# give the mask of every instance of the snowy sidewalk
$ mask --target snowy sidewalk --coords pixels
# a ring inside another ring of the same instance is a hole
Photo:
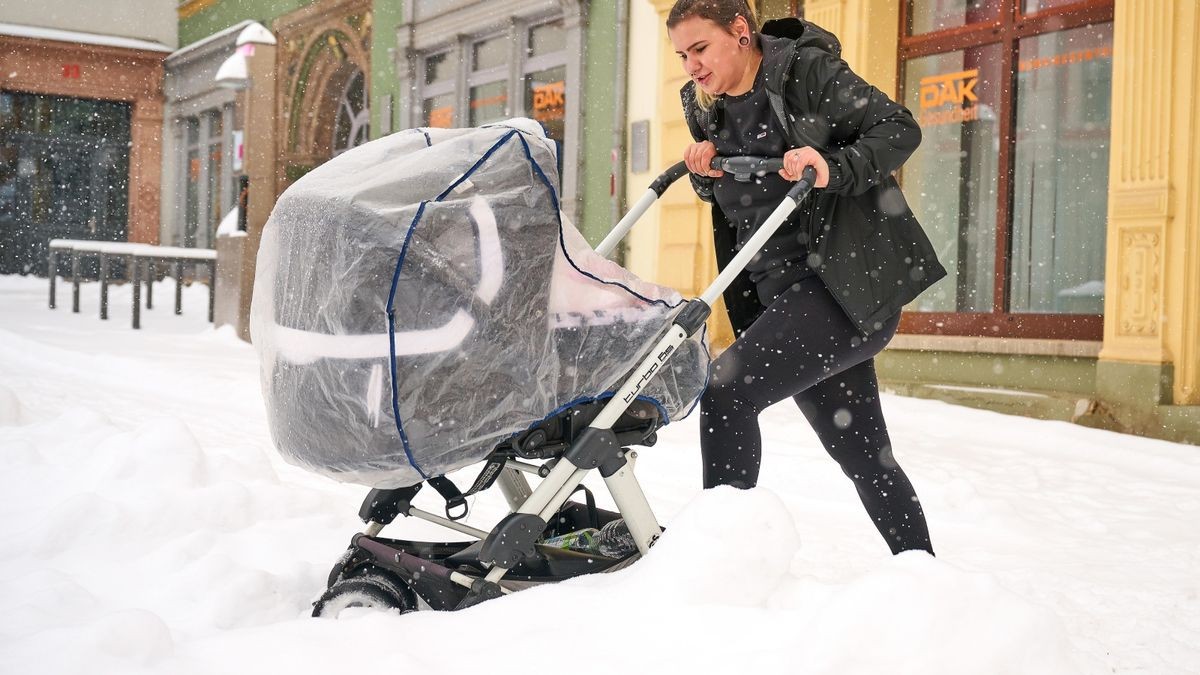
[[[227,331],[210,329],[201,310],[174,317],[169,308],[147,312],[140,333],[123,320],[97,320],[95,288],[84,290],[82,313],[46,309],[46,280],[0,276],[0,673],[330,673],[385,666],[392,672],[524,672],[539,666],[573,672],[1001,673],[1197,673],[1200,661],[1200,448],[889,395],[882,398],[896,454],[921,495],[938,556],[889,556],[851,488],[796,410],[784,403],[765,412],[763,489],[700,491],[696,417],[665,428],[656,447],[639,452],[637,472],[668,532],[647,559],[622,572],[528,591],[463,612],[397,616],[370,612],[334,622],[306,618],[327,572],[360,524],[355,516],[365,488],[332,483],[280,462],[267,434],[254,350]],[[474,501],[472,523],[487,528],[503,513],[500,495],[484,494]],[[404,522],[384,532],[440,538],[442,532]],[[204,307],[206,289],[186,288],[185,306]],[[113,306],[128,306],[129,288],[113,288]]]

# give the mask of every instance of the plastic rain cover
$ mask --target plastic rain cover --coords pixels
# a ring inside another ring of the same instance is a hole
[[[647,283],[597,254],[559,211],[555,147],[532,120],[514,120],[477,129],[413,129],[379,139],[344,153],[305,175],[281,195],[266,225],[259,250],[251,321],[273,441],[287,461],[338,480],[385,488],[403,487],[479,461],[506,438],[578,402],[610,396],[665,330],[682,299],[675,291]],[[705,386],[709,359],[702,335],[685,343],[639,397],[653,401],[668,421],[688,414]]]

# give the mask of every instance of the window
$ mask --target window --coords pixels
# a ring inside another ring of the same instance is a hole
[[[364,74],[360,71],[356,71],[346,85],[339,99],[334,129],[333,146],[333,157],[349,149],[365,143],[369,140],[369,110],[365,101],[364,82]]]
[[[949,274],[907,307],[902,328],[908,332],[1065,339],[1102,339],[1103,321],[1113,4],[1110,0],[906,0],[901,10],[905,31],[900,46],[903,100],[922,125],[924,142],[903,169],[902,182],[912,209],[922,223]]]
[[[509,80],[507,67],[510,43],[506,36],[498,36],[476,42],[472,45],[471,72],[468,79],[469,93],[469,126],[477,126],[507,118]]]
[[[212,109],[195,116],[182,118],[184,145],[182,149],[184,161],[183,182],[184,210],[180,245],[187,247],[212,248],[215,244],[215,232],[222,216],[232,207],[230,194],[222,195],[222,185],[230,182],[221,178],[227,170],[224,110]]]
[[[424,60],[424,78],[422,114],[422,125],[432,127],[449,128],[454,126],[455,104],[455,70],[448,51],[428,56]]]
[[[549,136],[560,141],[564,138],[566,96],[565,77],[565,42],[566,38],[563,22],[559,20],[534,27],[529,32],[526,47],[527,56],[524,66],[525,111],[527,115],[540,122],[547,130]]]
[[[564,140],[566,97],[566,30],[562,19],[533,23],[517,22],[508,33],[486,35],[463,41],[461,49],[433,51],[421,59],[421,75],[419,125],[434,127],[476,126],[516,116],[532,117],[542,123],[551,138]],[[461,91],[457,84],[460,78],[466,85]]]
[[[1001,0],[910,0],[909,21],[909,34],[915,35],[955,28],[986,21],[990,22],[998,19]]]

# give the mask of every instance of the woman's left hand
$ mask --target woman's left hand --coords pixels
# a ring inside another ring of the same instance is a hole
[[[784,168],[779,171],[780,176],[789,181],[798,181],[804,168],[812,165],[816,171],[816,180],[813,187],[822,188],[827,187],[829,180],[829,168],[827,162],[819,152],[811,147],[806,147],[787,151],[783,157]]]

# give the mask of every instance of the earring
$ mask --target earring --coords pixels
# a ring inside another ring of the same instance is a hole
[[[750,42],[749,38],[743,35],[743,36],[739,38],[739,44],[743,47],[749,46]]]

